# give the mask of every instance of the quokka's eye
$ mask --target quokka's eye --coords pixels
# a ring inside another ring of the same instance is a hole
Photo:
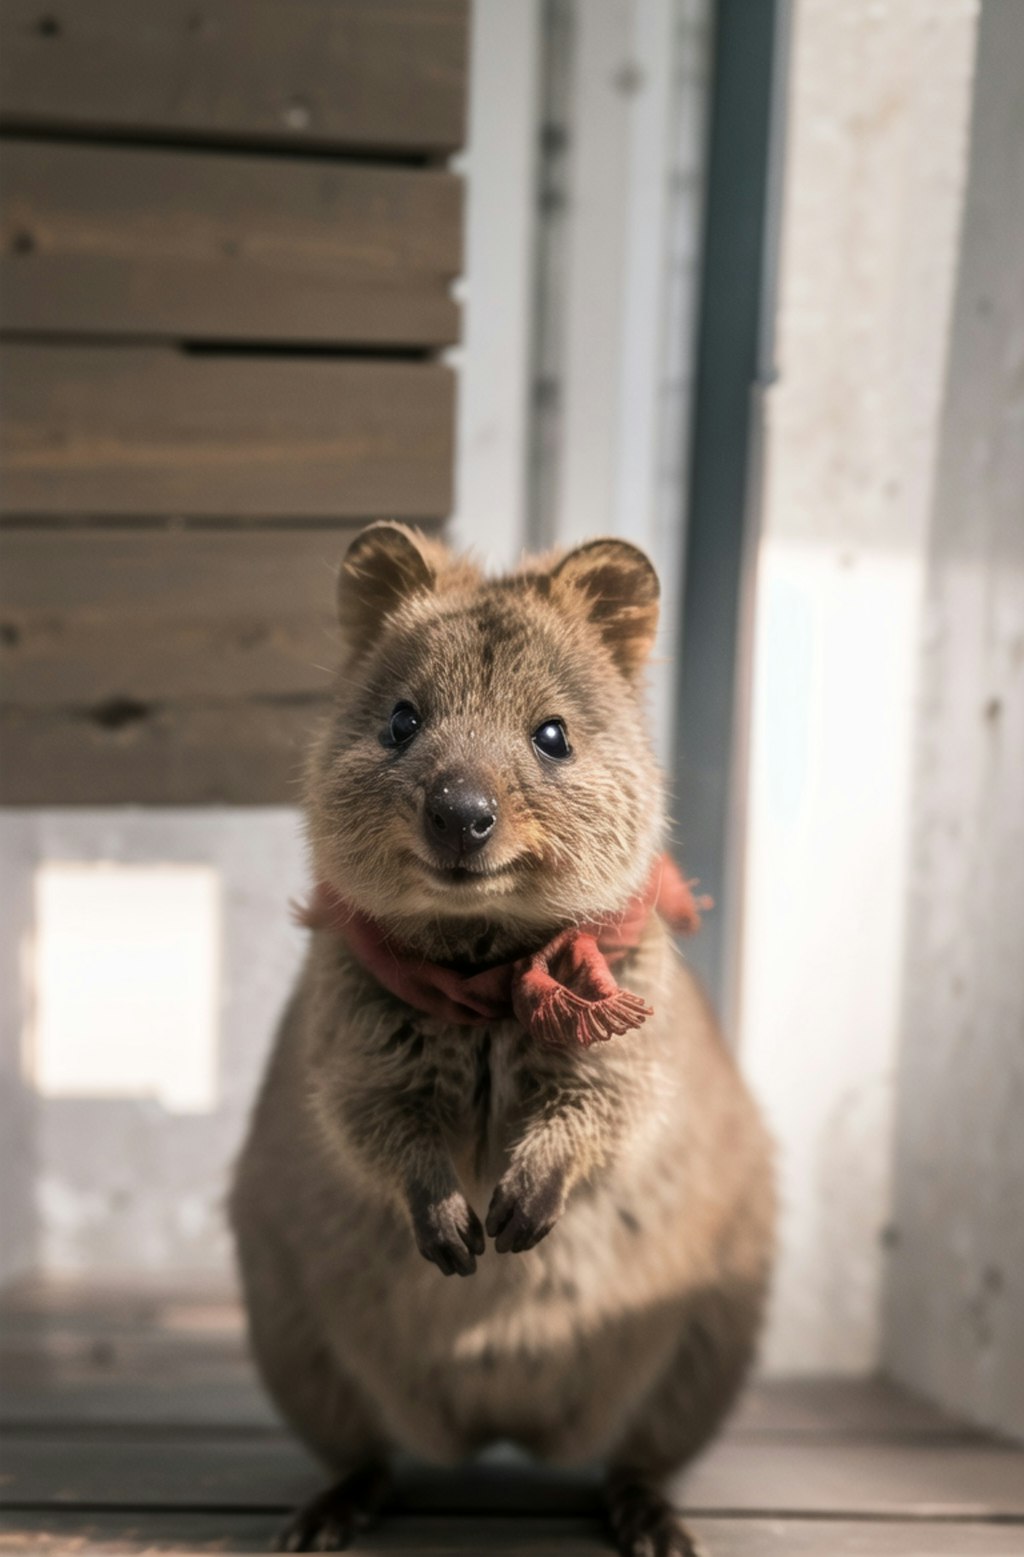
[[[535,749],[545,756],[559,760],[567,758],[573,753],[568,741],[564,723],[559,719],[549,719],[542,724],[533,732],[532,741]]]
[[[421,727],[422,721],[420,715],[412,704],[407,701],[400,701],[395,707],[390,717],[385,744],[393,746],[403,746],[410,742]]]

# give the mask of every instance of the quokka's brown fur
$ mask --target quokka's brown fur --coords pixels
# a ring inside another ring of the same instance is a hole
[[[656,1493],[657,1482],[700,1450],[727,1411],[752,1359],[771,1261],[773,1209],[769,1147],[759,1119],[701,997],[661,921],[652,915],[639,946],[615,976],[656,1011],[640,1030],[589,1048],[541,1045],[510,1019],[485,1028],[447,1027],[386,993],[331,930],[316,931],[280,1031],[236,1176],[231,1207],[256,1359],[278,1407],[304,1440],[344,1480],[292,1527],[291,1542],[343,1545],[391,1450],[453,1464],[490,1441],[508,1438],[556,1464],[600,1460],[608,1467],[612,1520],[623,1551],[687,1552],[686,1537]],[[308,765],[307,806],[315,875],[420,955],[472,967],[537,947],[560,928],[614,914],[645,884],[663,831],[662,790],[646,732],[641,675],[657,622],[657,580],[644,555],[621,541],[598,541],[495,581],[406,527],[381,523],[358,536],[342,566],[338,601],[346,651],[332,711]],[[492,801],[498,822],[485,847],[457,868],[439,858],[424,828],[425,797],[443,774],[474,785]],[[524,1252],[498,1254],[482,1233],[487,1212],[515,1218]],[[557,762],[535,749],[530,735],[553,718],[563,720],[573,755]],[[415,705],[421,725],[411,740],[387,745],[390,715],[398,702]]]

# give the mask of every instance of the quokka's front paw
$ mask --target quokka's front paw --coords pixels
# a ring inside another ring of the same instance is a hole
[[[521,1252],[531,1249],[549,1233],[563,1212],[565,1199],[564,1172],[550,1171],[543,1175],[532,1175],[522,1167],[514,1167],[506,1173],[495,1188],[486,1218],[486,1231],[495,1241],[497,1252]]]
[[[422,1255],[437,1265],[444,1275],[472,1276],[476,1269],[476,1256],[484,1253],[485,1243],[484,1230],[478,1218],[462,1194],[456,1191],[438,1199],[414,1199],[411,1209],[416,1243]]]

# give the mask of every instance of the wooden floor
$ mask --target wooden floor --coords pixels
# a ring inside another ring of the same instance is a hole
[[[1,1301],[0,1554],[264,1552],[287,1510],[319,1485],[318,1471],[277,1423],[259,1393],[247,1364],[239,1315],[232,1302],[193,1290],[170,1297],[127,1292],[25,1289]],[[754,1385],[725,1435],[674,1490],[710,1557],[1024,1557],[1024,1450],[976,1435],[884,1382],[813,1381]],[[443,1474],[405,1468],[393,1512],[354,1548],[358,1553],[528,1553],[533,1557],[593,1557],[609,1553],[593,1476],[544,1474],[499,1455],[464,1473]]]

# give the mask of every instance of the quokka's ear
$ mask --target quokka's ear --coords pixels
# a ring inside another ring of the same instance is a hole
[[[555,566],[551,575],[552,596],[566,608],[581,612],[596,626],[623,673],[632,677],[642,668],[653,644],[658,622],[659,583],[655,570],[646,555],[631,543],[610,538],[590,541],[569,552]]]
[[[370,525],[356,536],[344,558],[339,571],[337,590],[338,613],[344,636],[352,648],[359,648],[375,639],[383,620],[411,595],[433,590],[436,582],[435,569],[425,553],[418,533],[396,522],[382,521]]]

